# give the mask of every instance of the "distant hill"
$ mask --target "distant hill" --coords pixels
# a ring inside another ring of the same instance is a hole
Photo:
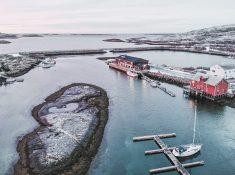
[[[13,39],[18,38],[16,34],[12,34],[0,33],[0,39]]]
[[[231,44],[235,44],[235,24],[231,24],[231,25],[218,26],[214,27],[197,30],[195,30],[185,33],[181,34],[181,37],[186,38],[200,42],[204,42],[215,43],[217,44],[226,42]]]

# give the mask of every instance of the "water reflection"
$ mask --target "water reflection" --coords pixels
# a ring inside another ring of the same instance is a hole
[[[214,102],[209,101],[205,101],[193,99],[189,99],[189,103],[190,107],[194,109],[196,105],[197,107],[198,112],[204,112],[209,114],[207,115],[215,116],[213,115],[218,115],[223,116],[225,111],[227,107],[226,105],[221,104]]]
[[[132,93],[133,92],[135,95],[135,79],[131,77],[128,77],[129,82],[129,86]]]

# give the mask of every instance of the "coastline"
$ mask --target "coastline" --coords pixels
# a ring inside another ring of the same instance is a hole
[[[231,54],[220,51],[216,52],[212,51],[206,51],[191,49],[178,47],[164,46],[157,46],[153,47],[139,47],[117,48],[113,48],[111,49],[109,48],[89,50],[68,50],[46,51],[24,52],[19,52],[20,56],[15,58],[13,57],[15,61],[19,62],[20,63],[16,65],[9,59],[5,59],[12,56],[8,54],[6,54],[0,55],[0,62],[2,58],[2,60],[7,67],[12,67],[10,71],[4,71],[5,74],[10,77],[17,77],[23,75],[32,69],[36,66],[44,59],[47,57],[56,57],[74,55],[91,55],[104,54],[108,51],[112,53],[121,53],[119,54],[126,53],[134,52],[149,51],[166,51],[181,52],[185,52],[199,54],[204,54],[222,56],[229,57],[230,55]],[[21,63],[20,60],[24,60]],[[106,57],[107,59],[110,57]],[[0,64],[0,68],[1,70],[1,66]]]
[[[17,148],[18,153],[20,158],[17,163],[14,167],[14,175],[35,174],[63,174],[67,175],[78,174],[86,174],[90,166],[92,159],[96,154],[101,143],[103,136],[104,129],[108,119],[108,105],[109,105],[107,93],[102,88],[92,85],[81,83],[75,83],[66,86],[57,91],[46,98],[44,102],[34,107],[32,111],[32,115],[39,124],[38,128],[24,136],[19,142]],[[35,145],[29,144],[31,143],[36,144],[32,142],[36,138],[37,141],[37,134],[41,132],[46,128],[51,126],[50,124],[45,122],[40,116],[40,110],[46,105],[54,102],[60,98],[68,89],[79,86],[90,87],[100,92],[100,95],[88,95],[83,97],[78,101],[72,101],[74,102],[78,102],[81,100],[85,100],[89,106],[93,106],[98,108],[100,110],[97,114],[97,124],[92,123],[93,128],[89,128],[89,131],[86,138],[82,139],[81,143],[78,143],[76,147],[72,151],[69,157],[64,158],[61,162],[47,166],[49,169],[40,169],[46,167],[41,167],[35,163],[34,165],[39,167],[32,167],[32,162],[30,162],[30,158],[33,154],[30,153]],[[36,171],[34,170],[42,170],[43,172]]]

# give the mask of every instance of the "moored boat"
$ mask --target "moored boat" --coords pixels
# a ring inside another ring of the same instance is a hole
[[[6,81],[7,84],[10,84],[15,82],[17,80],[14,78],[7,78]]]
[[[41,67],[45,68],[49,68],[55,65],[56,63],[56,61],[55,60],[50,58],[47,58],[41,62],[40,65]]]
[[[195,144],[196,128],[197,111],[196,105],[195,107],[194,123],[193,138],[193,143],[185,145],[182,145],[174,148],[172,152],[176,157],[180,157],[181,158],[185,157],[189,157],[197,153],[201,150],[202,146],[202,144]]]
[[[138,77],[138,74],[132,70],[127,70],[127,72],[126,72],[128,76],[133,77]]]
[[[108,65],[113,62],[115,62],[115,59],[109,59],[104,62]]]
[[[182,145],[175,148],[174,149],[172,152],[176,157],[188,157],[193,155],[197,153],[201,150],[202,146],[201,144],[189,144],[185,145]]]
[[[159,85],[154,81],[153,81],[149,84],[153,87],[157,87]]]
[[[56,61],[54,59],[50,58],[46,58],[46,59],[42,61],[43,63],[48,64],[56,64]]]

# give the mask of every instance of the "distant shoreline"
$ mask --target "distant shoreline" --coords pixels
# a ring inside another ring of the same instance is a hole
[[[139,47],[117,48],[96,49],[92,50],[88,49],[72,50],[62,50],[46,51],[24,52],[19,52],[20,56],[14,57],[10,54],[0,54],[0,60],[1,62],[2,57],[4,62],[3,62],[6,67],[10,67],[13,69],[12,70],[4,72],[6,76],[13,77],[17,77],[22,75],[26,73],[32,69],[36,66],[44,59],[47,57],[54,57],[67,56],[72,55],[70,56],[81,55],[100,55],[107,53],[108,51],[112,53],[119,53],[121,54],[126,53],[148,51],[165,51],[184,52],[200,54],[204,54],[222,56],[228,57],[231,56],[227,53],[210,51],[200,51],[196,50],[177,47],[159,46],[153,46],[151,47]],[[15,64],[11,65],[12,64],[12,60],[19,62],[19,64]],[[4,59],[4,58],[8,58],[8,57],[12,59]],[[27,63],[26,66],[22,64]],[[230,58],[234,59],[234,56]],[[1,69],[1,64],[0,67]]]

